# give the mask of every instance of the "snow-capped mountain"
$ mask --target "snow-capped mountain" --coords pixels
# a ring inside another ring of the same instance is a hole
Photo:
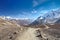
[[[15,18],[8,16],[0,16],[0,18],[7,21],[14,22],[18,24],[23,26],[26,25],[30,24],[32,21],[32,19],[21,19]]]
[[[8,16],[0,16],[1,19],[5,20],[9,20],[14,19],[12,17]]]
[[[54,11],[50,11],[44,15],[45,19],[45,22],[49,23],[52,24],[50,23],[54,23],[59,20],[60,20],[60,10],[59,12],[60,9]]]
[[[51,10],[47,13],[42,16],[38,17],[35,21],[30,24],[30,25],[34,25],[41,24],[39,25],[44,24],[51,24],[60,23],[60,9],[56,9],[58,10]]]

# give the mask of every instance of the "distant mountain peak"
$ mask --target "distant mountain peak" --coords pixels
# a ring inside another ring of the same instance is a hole
[[[56,10],[51,10],[42,16],[38,17],[35,21],[30,24],[30,25],[34,25],[41,24],[39,25],[44,24],[54,24],[58,22],[59,21],[60,23],[59,19],[60,21],[60,9],[54,9]]]

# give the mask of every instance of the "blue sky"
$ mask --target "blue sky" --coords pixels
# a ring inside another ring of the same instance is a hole
[[[60,0],[0,0],[0,16],[10,16],[18,18],[25,18],[36,19],[39,15],[40,17],[41,12],[40,14],[41,11],[46,10],[54,9],[55,8],[59,8],[60,6]],[[42,12],[42,13],[43,13],[44,12]]]

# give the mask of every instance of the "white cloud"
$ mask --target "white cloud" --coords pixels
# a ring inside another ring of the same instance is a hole
[[[39,12],[42,14],[47,13],[48,13],[49,10],[43,10]]]
[[[9,19],[9,18],[13,18],[12,17],[8,16],[5,17]]]
[[[54,11],[58,10],[60,8],[54,8],[56,9],[51,9]]]
[[[46,10],[42,10],[38,13],[44,14],[45,13],[49,13],[47,12],[54,10],[52,11],[56,11],[60,8],[56,8],[54,9]]]
[[[39,3],[35,0],[33,0],[33,7],[37,6]]]
[[[30,18],[24,17],[26,18],[21,18],[19,19],[25,20]]]
[[[33,7],[35,7],[47,1],[50,1],[48,0],[33,0]]]
[[[37,13],[37,11],[35,10],[33,10],[32,13]]]

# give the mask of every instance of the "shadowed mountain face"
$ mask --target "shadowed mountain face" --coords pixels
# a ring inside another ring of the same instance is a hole
[[[60,24],[60,19],[57,19],[59,20],[54,23]]]
[[[28,25],[32,26],[37,25],[42,25],[44,21],[45,20],[40,17],[38,17],[35,21]]]

